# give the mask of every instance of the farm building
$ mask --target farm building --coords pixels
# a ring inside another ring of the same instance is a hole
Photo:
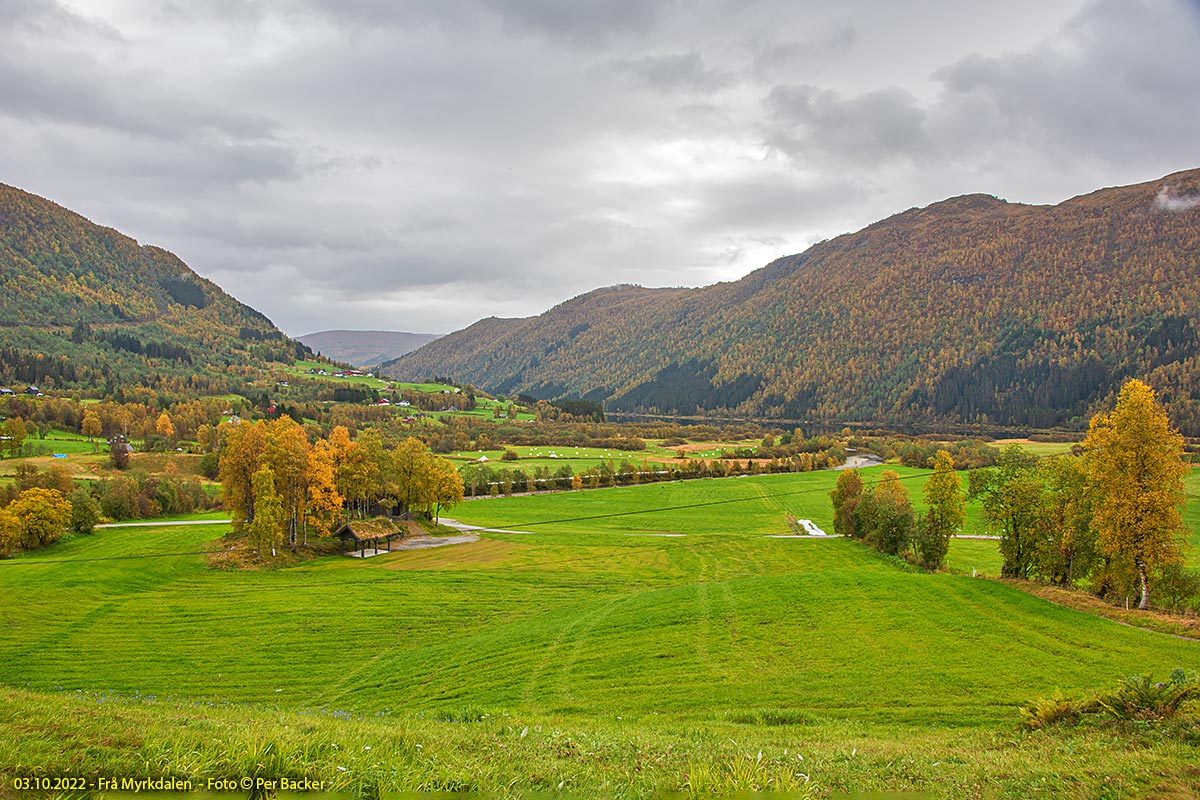
[[[356,549],[358,558],[381,553],[381,544],[386,543],[386,549],[382,552],[390,552],[392,541],[402,539],[406,536],[407,531],[401,528],[391,519],[381,517],[368,520],[351,520],[333,532],[333,536],[341,540],[343,545],[343,551]]]

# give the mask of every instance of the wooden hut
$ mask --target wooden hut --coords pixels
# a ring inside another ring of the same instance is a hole
[[[352,520],[344,524],[332,534],[342,540],[343,550],[358,550],[359,557],[366,557],[369,550],[376,554],[381,551],[380,544],[386,542],[386,552],[391,552],[391,544],[394,539],[403,539],[408,531],[402,529],[391,519],[381,517],[368,520]]]

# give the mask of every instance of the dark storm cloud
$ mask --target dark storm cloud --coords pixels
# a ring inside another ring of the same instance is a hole
[[[0,179],[49,197],[148,242],[163,245],[295,334],[332,326],[447,331],[488,315],[534,314],[580,292],[617,282],[688,286],[733,278],[785,254],[909,207],[965,192],[986,191],[1023,201],[1050,202],[1099,186],[1141,180],[1196,165],[1192,133],[1200,127],[1197,5],[1179,1],[1013,0],[1003,5],[927,0],[917,6],[850,0],[837,4],[783,0],[673,2],[522,0],[290,0],[127,3],[120,0],[0,0]]]

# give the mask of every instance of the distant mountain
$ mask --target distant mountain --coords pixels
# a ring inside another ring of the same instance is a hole
[[[158,247],[146,246],[110,228],[102,227],[44,198],[0,183],[0,365],[0,384],[31,383],[46,388],[106,388],[111,392],[144,385],[161,391],[186,388],[190,392],[223,393],[246,383],[246,367],[260,367],[269,362],[288,361],[307,352],[303,345],[286,337],[265,316],[222,291],[220,287],[196,274],[175,255]]]
[[[334,360],[359,366],[372,366],[395,359],[439,338],[441,334],[435,334],[383,331],[332,330],[306,334],[297,338],[312,350]]]
[[[437,340],[383,368],[387,375],[411,379],[444,374],[494,392],[601,399],[610,410],[692,414],[715,412],[782,419],[1078,428],[1127,376],[1144,377],[1159,389],[1182,430],[1200,436],[1200,169],[1133,186],[1105,189],[1051,206],[1016,205],[987,195],[962,196],[908,211],[778,260],[740,280],[696,289],[607,288],[579,296],[534,318],[485,321]]]

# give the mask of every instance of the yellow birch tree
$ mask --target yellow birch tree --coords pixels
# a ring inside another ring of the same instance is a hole
[[[1180,513],[1185,501],[1183,479],[1189,469],[1183,461],[1183,438],[1172,427],[1150,386],[1135,378],[1121,388],[1114,411],[1093,417],[1084,444],[1090,480],[1098,498],[1093,519],[1102,552],[1132,570],[1140,590],[1139,609],[1149,608],[1153,570],[1181,559],[1181,541],[1185,532]]]

